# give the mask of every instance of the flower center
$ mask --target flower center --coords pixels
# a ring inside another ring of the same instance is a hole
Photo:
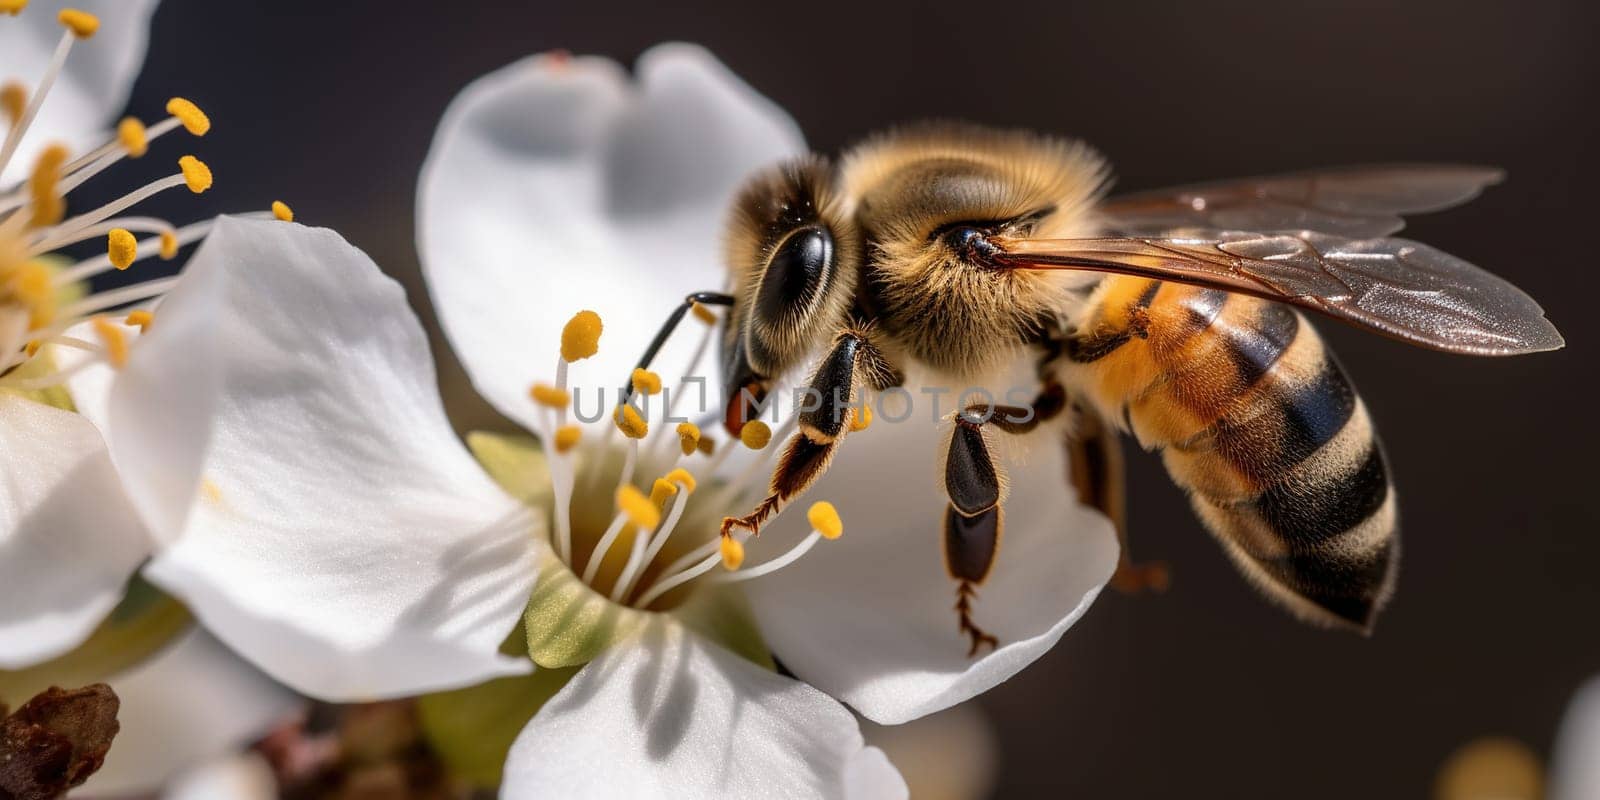
[[[822,538],[838,538],[843,526],[831,504],[820,502],[811,507],[812,532],[789,551],[743,571],[747,531],[720,536],[720,519],[749,504],[754,493],[765,490],[754,481],[768,472],[762,463],[751,465],[730,481],[718,478],[718,469],[739,446],[765,453],[774,436],[770,426],[758,420],[745,425],[737,442],[717,443],[694,422],[684,421],[665,431],[655,431],[633,401],[618,404],[602,430],[589,435],[588,425],[568,421],[575,394],[567,385],[571,365],[597,353],[602,324],[595,312],[583,311],[565,327],[554,384],[534,384],[528,396],[541,410],[538,429],[547,445],[554,499],[552,537],[553,552],[590,588],[622,606],[661,612],[681,604],[698,584],[735,582],[760,577],[798,561]],[[631,377],[634,399],[662,397],[666,419],[673,419],[683,393],[664,385],[660,375],[638,368]],[[690,369],[704,357],[716,316],[698,307],[695,316],[706,324]],[[711,575],[719,562],[726,570]]]
[[[26,179],[16,186],[0,187],[0,386],[33,390],[59,384],[77,370],[102,360],[118,368],[126,361],[131,330],[145,330],[154,319],[150,306],[174,285],[176,277],[161,277],[106,291],[90,291],[89,280],[112,269],[124,270],[151,256],[172,260],[183,246],[202,239],[212,226],[209,220],[178,229],[164,219],[124,213],[151,196],[181,186],[198,195],[212,187],[212,175],[206,164],[190,154],[177,159],[177,172],[137,188],[98,208],[68,218],[68,197],[74,189],[125,158],[143,158],[153,141],[181,127],[195,137],[205,136],[212,123],[191,101],[174,97],[166,104],[167,118],[148,127],[133,117],[122,119],[110,140],[74,159],[63,144],[51,144],[37,156]],[[77,41],[92,38],[101,22],[92,14],[67,8],[57,16],[64,30],[54,54],[31,92],[19,82],[0,86],[0,110],[8,127],[0,151],[0,175],[12,161]],[[68,371],[23,376],[18,368],[34,356],[45,343],[87,350],[93,355]],[[107,241],[105,254],[74,262],[61,254],[62,248],[102,237]],[[93,340],[67,334],[71,328],[87,321]],[[281,219],[291,218],[287,208],[274,203],[274,213]],[[24,8],[0,9],[15,14]]]

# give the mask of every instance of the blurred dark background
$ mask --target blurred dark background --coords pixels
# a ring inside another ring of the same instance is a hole
[[[887,124],[938,115],[1084,137],[1112,157],[1122,190],[1355,161],[1435,160],[1503,165],[1511,178],[1466,209],[1414,219],[1408,233],[1504,274],[1541,300],[1570,343],[1564,352],[1511,360],[1477,360],[1422,351],[1342,328],[1321,326],[1362,390],[1387,444],[1403,501],[1405,561],[1398,595],[1370,640],[1303,628],[1253,594],[1201,529],[1152,456],[1132,458],[1132,525],[1137,556],[1170,561],[1176,582],[1164,597],[1105,596],[1048,657],[981,700],[1001,738],[1000,796],[1323,798],[1427,797],[1439,764],[1462,743],[1487,734],[1511,735],[1547,756],[1561,710],[1578,683],[1600,670],[1600,508],[1596,496],[1595,351],[1600,315],[1595,249],[1596,189],[1597,8],[1593,1],[1281,3],[908,3],[892,9],[861,2],[492,3],[377,0],[246,2],[163,0],[131,112],[155,118],[169,94],[189,95],[213,116],[217,131],[193,147],[217,172],[210,210],[254,210],[281,196],[306,223],[336,227],[403,283],[436,334],[413,245],[414,186],[437,121],[453,94],[474,78],[531,52],[560,48],[632,61],[645,47],[668,38],[701,42],[798,119],[814,148],[829,152]],[[448,404],[460,428],[510,427],[473,396],[442,339],[434,338]],[[193,199],[172,195],[151,206],[181,221],[196,215]]]

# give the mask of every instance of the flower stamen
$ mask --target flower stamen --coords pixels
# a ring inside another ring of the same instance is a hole
[[[69,29],[63,33],[41,79],[27,103],[10,128],[4,141],[0,146],[0,174],[4,173],[38,111],[61,71],[76,38],[74,32]]]

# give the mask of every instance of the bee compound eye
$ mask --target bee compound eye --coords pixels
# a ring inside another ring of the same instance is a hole
[[[811,226],[794,231],[778,247],[770,260],[760,285],[755,304],[756,314],[770,320],[781,319],[807,308],[822,289],[832,265],[834,254],[834,240],[827,230],[819,226]]]

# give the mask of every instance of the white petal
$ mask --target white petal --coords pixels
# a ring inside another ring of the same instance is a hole
[[[249,666],[208,634],[195,628],[144,663],[108,681],[122,702],[118,717],[121,727],[104,765],[73,796],[114,797],[155,791],[183,770],[232,752],[261,737],[291,714],[302,700]]]
[[[55,17],[60,10],[71,7],[97,14],[102,24],[93,38],[76,42],[61,75],[57,79],[28,134],[0,180],[1,187],[25,177],[37,153],[49,142],[65,143],[78,155],[108,140],[107,125],[125,107],[134,80],[144,60],[150,24],[158,0],[32,0],[19,16],[0,19],[0,80],[18,80],[32,92],[45,69],[64,30]]]
[[[1600,678],[1593,678],[1581,687],[1568,706],[1556,743],[1551,772],[1552,783],[1550,796],[1552,800],[1592,800],[1600,795]]]
[[[723,288],[722,225],[733,193],[749,172],[801,151],[803,140],[793,121],[697,46],[661,45],[640,57],[635,84],[610,60],[588,57],[566,60],[545,56],[526,59],[483,77],[459,94],[442,121],[423,173],[418,202],[419,245],[428,285],[444,327],[480,393],[509,417],[534,428],[527,386],[552,377],[562,326],[579,309],[596,310],[606,324],[599,354],[584,363],[577,383],[587,389],[618,386],[671,309],[689,292]],[[684,374],[697,334],[692,319],[686,332],[670,344],[656,364],[669,382]]]
[[[762,669],[660,617],[633,642],[616,646],[588,665],[536,714],[515,742],[508,757],[501,797],[510,800],[541,798],[677,798],[724,797],[809,798],[906,797],[904,784],[879,751],[866,747],[854,718],[841,706],[810,687]]]
[[[869,723],[863,725],[863,732],[869,742],[882,748],[893,762],[903,767],[911,793],[920,800],[981,800],[994,794],[999,757],[998,744],[990,723],[976,703],[968,702],[902,725],[882,726]]]
[[[125,582],[150,551],[149,539],[124,494],[99,432],[82,416],[0,392],[0,669],[17,669],[60,655],[83,641],[122,597]]]
[[[273,800],[278,797],[276,780],[271,767],[264,757],[254,752],[225,755],[187,771],[174,780],[162,795],[163,800]]]
[[[847,702],[873,721],[894,725],[952,706],[1004,681],[1048,650],[1087,609],[1114,569],[1119,547],[1106,517],[1078,504],[1067,484],[1059,432],[1037,432],[1021,440],[996,434],[998,454],[1011,479],[1001,550],[975,604],[975,621],[1000,640],[999,649],[970,659],[953,610],[956,586],[943,564],[943,517],[948,502],[939,473],[948,427],[933,424],[932,402],[921,395],[911,417],[897,424],[876,408],[872,428],[847,437],[830,470],[799,504],[825,499],[835,503],[846,528],[841,540],[821,543],[797,564],[747,585],[765,639],[794,675]],[[782,550],[808,530],[803,507],[792,509],[765,530],[749,564]],[[943,399],[941,411],[954,408],[954,394]],[[887,407],[897,414],[903,407],[891,399]]]
[[[57,362],[64,371],[89,360],[67,381],[77,409],[100,428],[132,502],[158,542],[168,543],[181,532],[201,481],[201,472],[210,442],[223,364],[215,332],[224,300],[225,277],[221,269],[188,269],[158,307],[160,322],[143,335],[130,328],[130,354],[125,367],[116,370],[82,350],[57,348]],[[89,321],[68,330],[70,335],[91,341],[98,339]]]
[[[398,285],[334,232],[274,221],[222,218],[187,267],[193,273],[215,270],[221,278],[223,305],[212,314],[175,295],[162,305],[152,332],[167,324],[187,330],[187,314],[215,321],[207,335],[219,351],[220,395],[202,486],[182,536],[145,569],[149,578],[183,599],[216,635],[281,681],[309,695],[332,700],[370,699],[452,687],[529,669],[528,661],[500,656],[497,647],[519,619],[534,579],[534,528],[519,505],[493,485],[452,432],[441,408],[426,340]],[[180,383],[164,387],[174,397],[192,389]]]

